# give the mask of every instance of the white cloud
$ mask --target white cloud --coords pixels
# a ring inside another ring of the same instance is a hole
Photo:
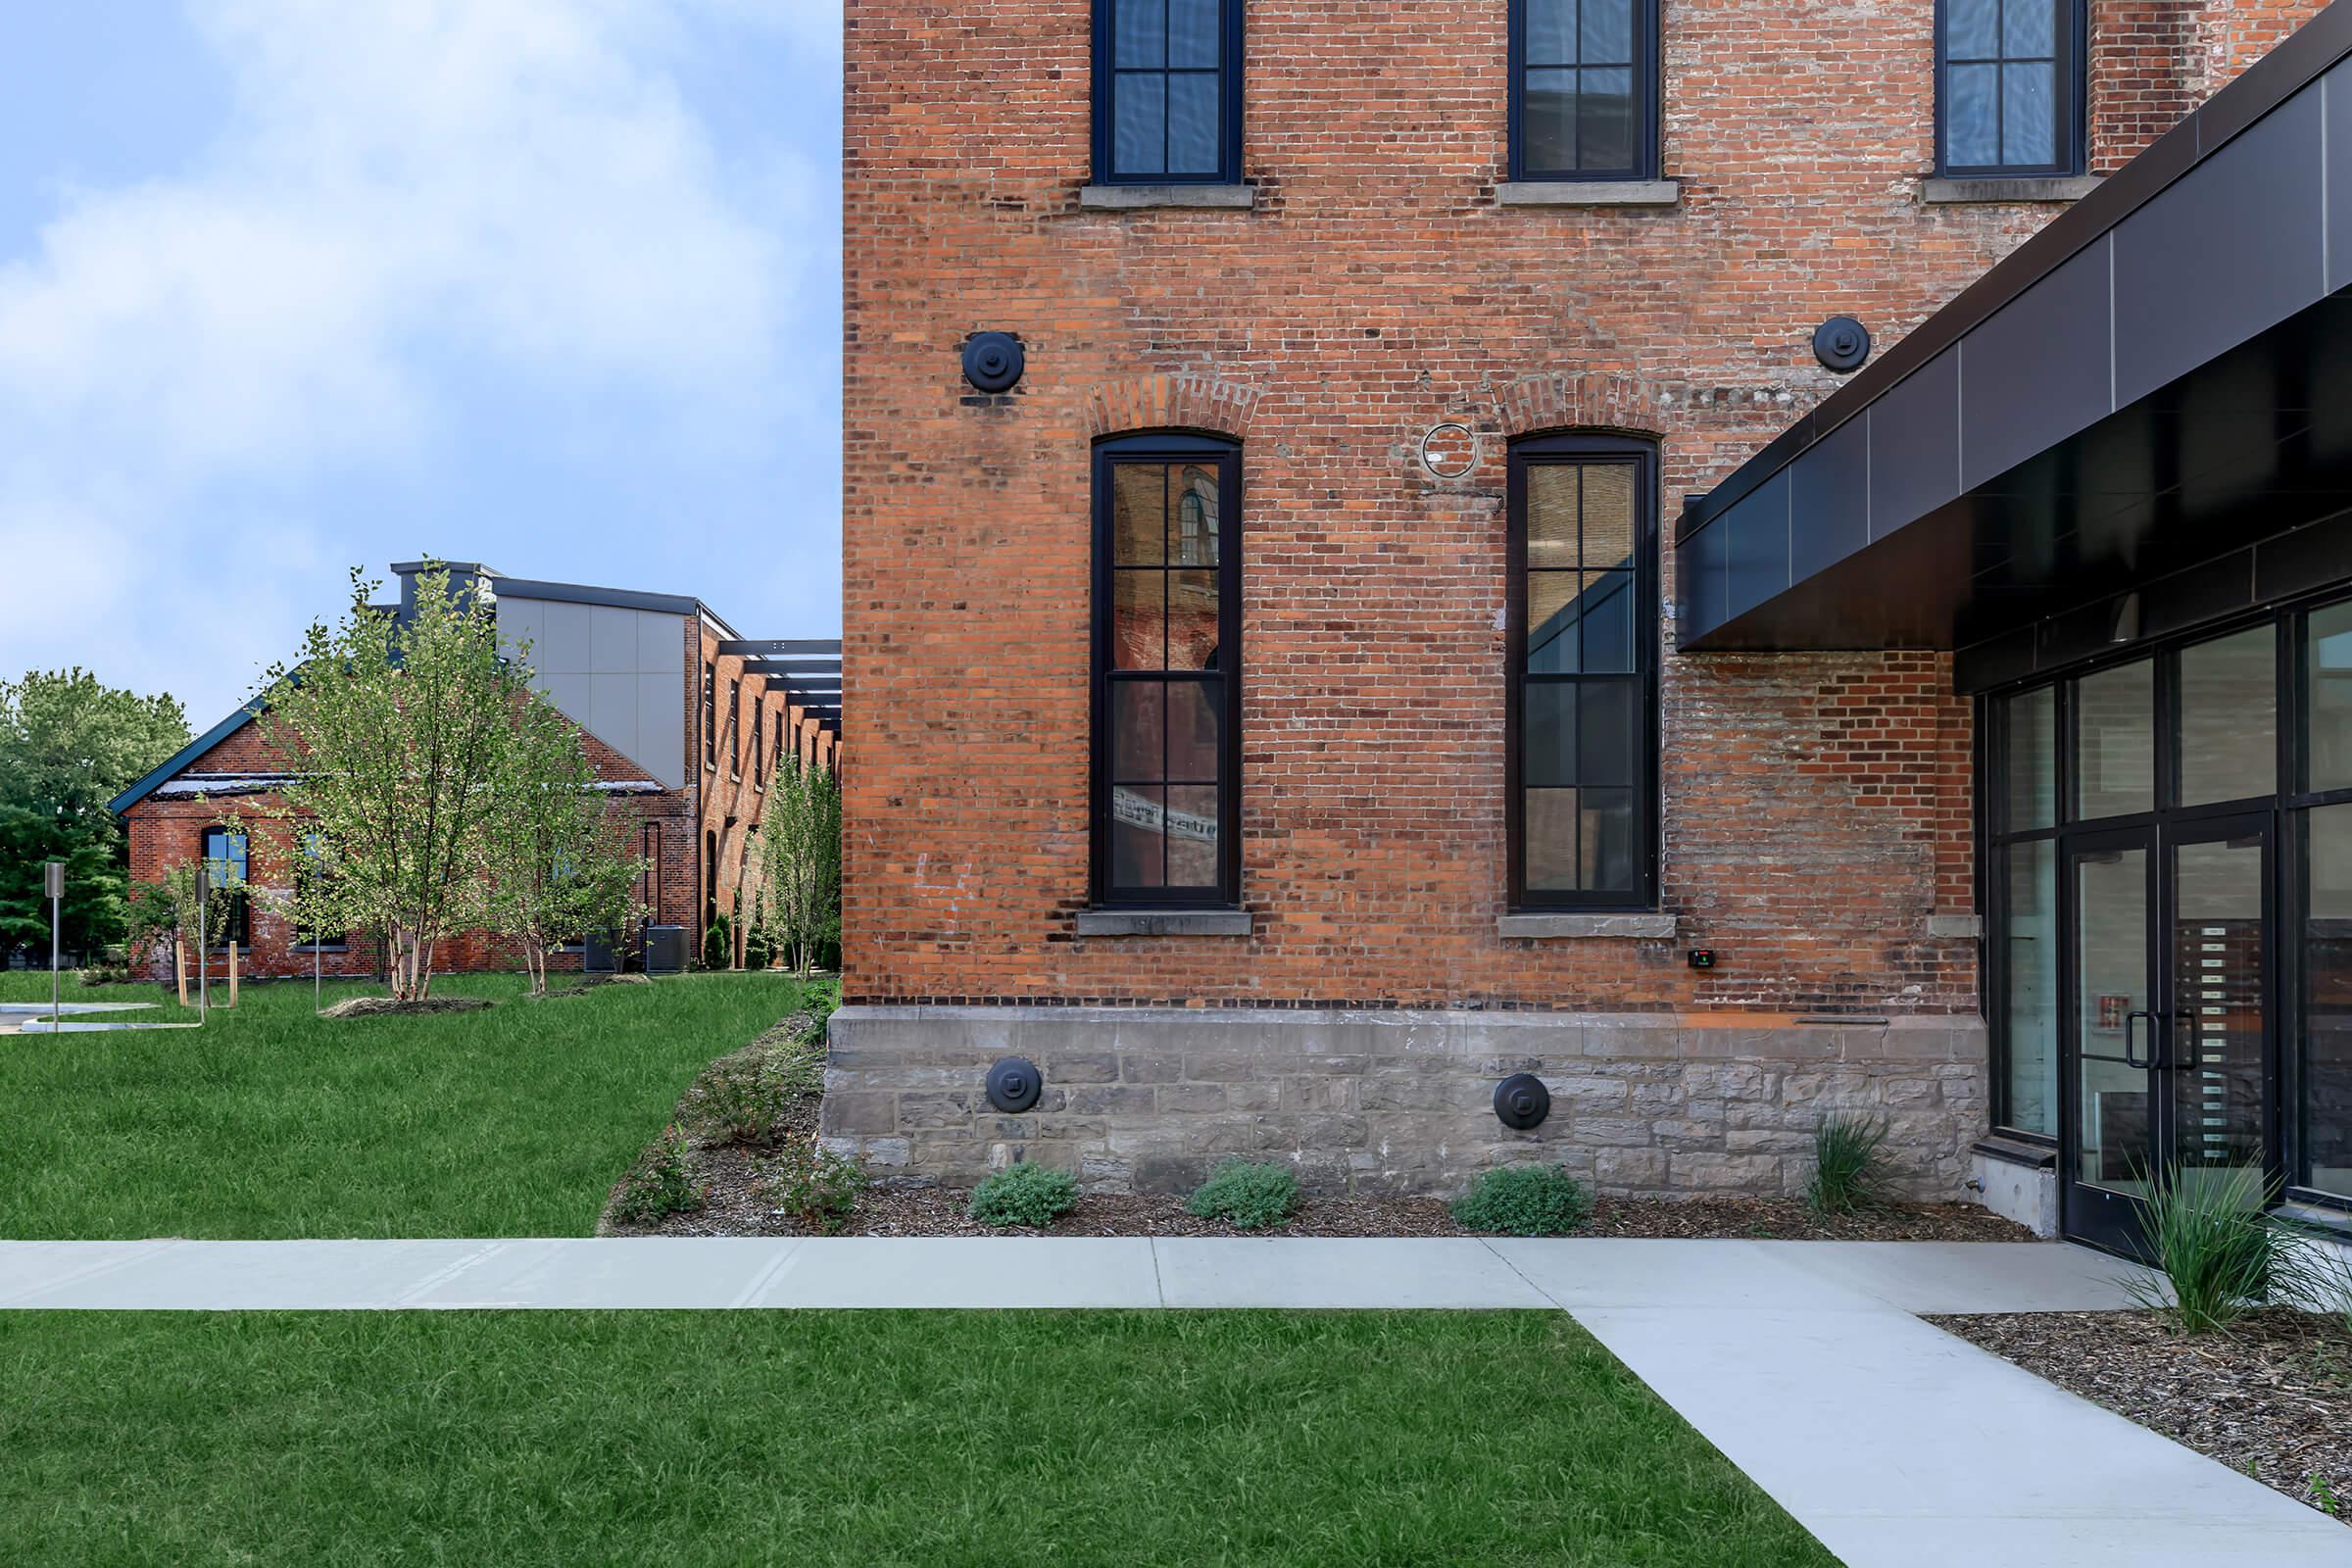
[[[150,679],[181,689],[199,721],[227,705],[294,624],[332,606],[318,591],[355,553],[301,509],[336,484],[426,470],[483,416],[465,396],[472,375],[578,401],[609,387],[651,421],[632,436],[652,448],[755,452],[780,420],[808,413],[779,362],[808,280],[829,263],[831,228],[814,220],[830,172],[777,149],[719,148],[667,69],[707,31],[754,26],[781,34],[822,71],[836,58],[839,7],[807,0],[672,7],[648,0],[216,0],[195,14],[233,80],[233,118],[185,176],[72,195],[27,257],[0,260],[0,559],[42,568],[0,570],[0,669],[91,657],[64,639],[98,622]],[[268,637],[208,627],[188,588],[234,551],[246,619],[267,622]],[[235,666],[208,671],[186,650],[208,646]]]

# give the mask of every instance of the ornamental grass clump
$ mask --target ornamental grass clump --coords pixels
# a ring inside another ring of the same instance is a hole
[[[1816,1126],[1814,1138],[1814,1172],[1805,1193],[1807,1203],[1819,1214],[1839,1216],[1884,1203],[1886,1170],[1883,1150],[1889,1131],[1885,1119],[1840,1113],[1825,1116]]]
[[[1078,1204],[1077,1179],[1068,1171],[1023,1162],[990,1174],[974,1189],[967,1211],[969,1218],[995,1228],[1043,1228]]]
[[[1186,1209],[1193,1216],[1220,1220],[1239,1230],[1262,1229],[1283,1223],[1294,1214],[1300,1200],[1297,1179],[1290,1167],[1278,1162],[1249,1162],[1237,1158],[1224,1161],[1189,1199]]]
[[[2224,1331],[2247,1311],[2263,1303],[2277,1285],[2285,1296],[2304,1281],[2287,1255],[2282,1233],[2264,1212],[2267,1191],[2261,1176],[2251,1169],[2192,1170],[2175,1166],[2164,1181],[2153,1183],[2143,1201],[2143,1258],[2162,1278],[2133,1275],[2123,1282],[2132,1298],[2188,1337]]]
[[[1484,1171],[1470,1191],[1450,1204],[1455,1221],[1471,1231],[1522,1236],[1565,1235],[1582,1228],[1592,1209],[1591,1193],[1563,1167],[1552,1165],[1518,1165]]]

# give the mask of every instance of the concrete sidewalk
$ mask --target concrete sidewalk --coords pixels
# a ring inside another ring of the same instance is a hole
[[[178,1309],[1019,1307],[1519,1308],[1567,1310],[1852,1568],[1977,1568],[1986,1560],[2036,1564],[2297,1568],[2352,1565],[2352,1530],[1919,1320],[1917,1312],[2099,1310],[2125,1305],[2124,1264],[2082,1249],[2045,1245],[1612,1240],[847,1239],[0,1243],[0,1307]]]

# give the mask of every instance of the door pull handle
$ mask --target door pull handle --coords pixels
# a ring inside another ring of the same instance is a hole
[[[2157,1065],[2156,1033],[2158,1025],[2157,1014],[2145,1009],[2134,1009],[2126,1014],[2123,1047],[2125,1061],[2131,1067],[2144,1070],[2153,1068]],[[2135,1053],[2134,1047],[2137,1040],[2136,1024],[2143,1019],[2148,1023],[2147,1051],[2144,1059]]]

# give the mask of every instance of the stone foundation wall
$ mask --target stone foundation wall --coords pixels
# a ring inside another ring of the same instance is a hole
[[[821,1129],[827,1148],[862,1158],[877,1177],[965,1185],[1015,1159],[1070,1168],[1094,1192],[1186,1192],[1226,1155],[1290,1160],[1311,1190],[1451,1195],[1493,1165],[1555,1161],[1609,1195],[1795,1194],[1808,1179],[1812,1128],[1833,1110],[1884,1115],[1890,1128],[1887,1151],[1907,1197],[1966,1199],[1971,1143],[1984,1132],[1986,1056],[1983,1024],[1971,1015],[1905,1018],[1886,1023],[1801,1024],[1781,1015],[903,1006],[848,1005],[833,1014]],[[983,1081],[990,1063],[1004,1055],[1024,1055],[1042,1070],[1045,1091],[1031,1111],[1007,1116],[989,1106]],[[1491,1108],[1496,1083],[1518,1071],[1538,1074],[1552,1095],[1549,1119],[1528,1132],[1506,1129]]]

